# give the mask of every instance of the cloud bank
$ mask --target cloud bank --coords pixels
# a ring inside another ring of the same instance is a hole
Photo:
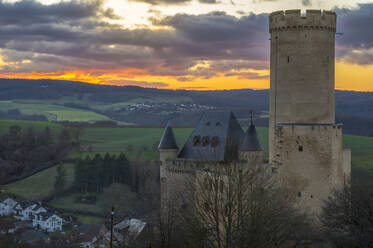
[[[109,8],[105,8],[103,0],[81,1],[67,1],[45,6],[35,0],[22,0],[14,3],[0,1],[0,72],[7,73],[53,72],[75,70],[90,71],[96,73],[111,71],[122,73],[132,71],[132,75],[172,76],[177,80],[183,82],[197,78],[209,78],[217,75],[236,76],[247,79],[262,79],[268,77],[249,70],[264,70],[269,68],[268,14],[246,14],[238,17],[217,11],[199,15],[181,14],[164,17],[155,17],[151,19],[154,29],[146,28],[128,29],[113,23],[120,18]],[[369,31],[373,22],[373,4],[362,4],[356,9],[335,9],[339,17],[338,32],[344,32],[343,36],[337,37],[337,59],[356,64],[373,64],[373,32]],[[151,4],[171,4],[184,3],[184,0],[144,0]],[[156,87],[164,87],[168,85],[160,82],[151,84]],[[214,0],[200,0],[206,3],[214,3]],[[310,4],[309,0],[304,0],[304,4]],[[130,78],[127,82],[133,84]]]

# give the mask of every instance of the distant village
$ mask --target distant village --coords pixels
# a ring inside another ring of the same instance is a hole
[[[151,110],[152,112],[163,111],[186,112],[203,111],[215,109],[215,107],[211,106],[201,105],[193,103],[174,103],[164,102],[154,103],[147,102],[143,103],[137,103],[122,107],[118,107],[112,108],[113,112],[124,112],[129,113],[135,111]]]
[[[110,247],[110,229],[103,224],[83,224],[75,222],[73,217],[59,214],[54,210],[44,205],[40,202],[25,200],[16,200],[9,197],[0,201],[0,234],[5,235],[18,235],[21,242],[31,244],[39,242],[49,243],[52,235],[64,235],[66,244],[84,248],[101,248]],[[139,236],[143,235],[143,231],[148,227],[146,223],[138,219],[128,218],[116,223],[113,227],[113,244],[119,246],[129,244],[135,241]]]

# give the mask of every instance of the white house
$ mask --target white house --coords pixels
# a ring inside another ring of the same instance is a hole
[[[26,201],[18,203],[14,208],[14,211],[15,217],[24,221],[30,220],[32,221],[35,219],[36,215],[40,213],[47,212],[47,211],[43,206],[42,208],[41,203],[37,203]]]
[[[34,207],[35,203],[28,201],[20,201],[19,203],[15,205],[14,210],[14,217],[21,220],[25,221],[26,220],[30,220],[31,218],[31,208]]]
[[[13,214],[14,214],[14,208],[17,204],[18,203],[14,200],[10,198],[6,198],[3,202],[0,202],[0,216],[7,216]]]
[[[62,231],[62,228],[64,220],[56,214],[48,212],[42,212],[37,214],[36,214],[34,219],[33,220],[33,226],[36,227],[37,227],[48,232]]]

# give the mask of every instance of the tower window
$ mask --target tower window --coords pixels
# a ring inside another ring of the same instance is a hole
[[[303,150],[303,146],[299,146],[298,150],[299,148],[299,152],[302,152]]]
[[[287,57],[287,62],[290,63],[290,56]]]
[[[211,141],[211,147],[216,147],[218,143],[218,137],[216,136],[212,138]]]
[[[302,194],[301,192],[298,192],[298,196],[299,198],[303,195]]]
[[[199,136],[194,136],[193,141],[193,146],[197,146],[199,142],[200,138]]]
[[[208,145],[209,141],[209,140],[208,136],[204,136],[202,139],[202,146],[204,146]]]

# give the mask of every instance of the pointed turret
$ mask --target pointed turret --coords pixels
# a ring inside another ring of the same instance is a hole
[[[250,162],[260,162],[263,160],[263,156],[264,150],[258,137],[256,129],[253,120],[253,111],[250,111],[251,115],[251,121],[250,125],[245,134],[241,143],[239,152],[240,154],[240,159],[242,160],[246,160]]]
[[[173,130],[171,126],[168,122],[164,132],[158,147],[158,149],[160,153],[160,159],[163,163],[166,159],[175,159],[177,156],[178,151],[178,147],[176,141],[173,131]]]

